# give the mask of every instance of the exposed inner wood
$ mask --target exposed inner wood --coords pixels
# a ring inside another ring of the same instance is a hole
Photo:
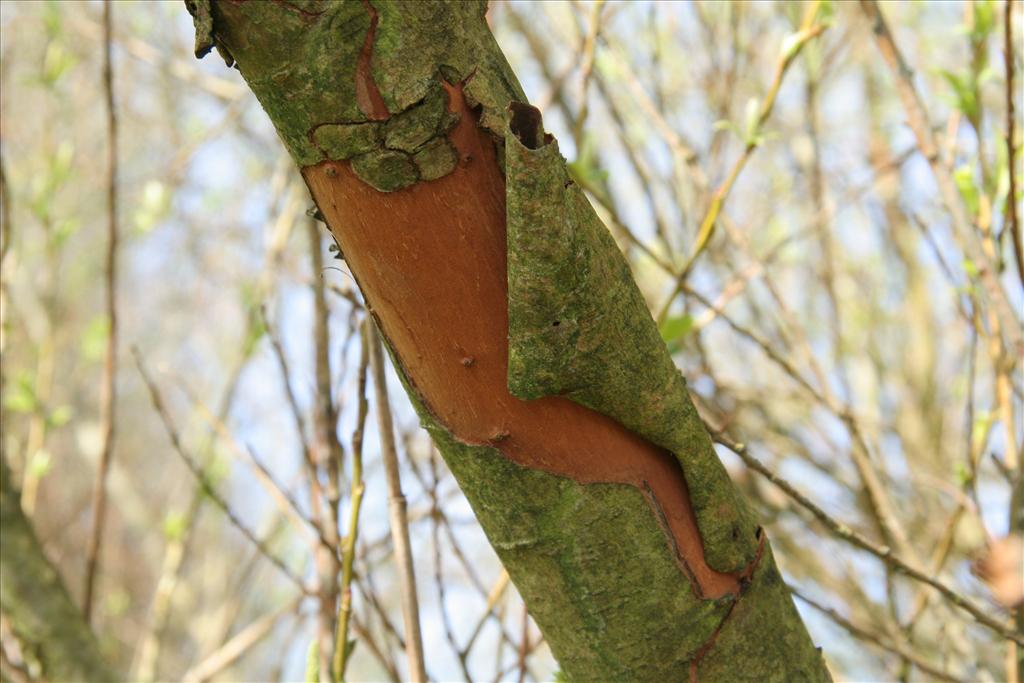
[[[739,593],[740,577],[714,571],[705,562],[702,544],[680,465],[672,455],[634,434],[607,417],[559,396],[524,402],[510,395],[506,385],[508,338],[504,178],[497,163],[491,137],[477,127],[459,89],[452,86],[450,107],[462,115],[450,138],[462,158],[458,168],[446,177],[389,193],[379,192],[357,178],[347,162],[326,162],[303,169],[303,175],[402,366],[432,413],[455,437],[468,444],[493,446],[516,463],[588,483],[626,483],[640,488],[672,542],[668,543],[695,581],[700,595],[710,598]]]
[[[355,85],[356,102],[360,109],[370,120],[381,121],[387,120],[390,116],[386,105],[373,77],[371,64],[373,47],[378,21],[378,15],[376,10],[367,0],[363,0],[363,4],[370,18],[370,25],[357,61]]]

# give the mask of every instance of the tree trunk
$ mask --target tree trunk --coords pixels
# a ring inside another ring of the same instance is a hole
[[[38,661],[43,679],[54,681],[85,681],[100,683],[119,679],[102,657],[95,637],[71,598],[58,572],[45,556],[27,518],[20,507],[20,493],[14,487],[11,473],[4,458],[0,455],[0,552],[0,608],[7,617],[27,658]]]
[[[286,1],[186,0],[197,24],[197,56],[216,46],[229,64],[235,61],[298,165],[378,324],[413,403],[570,680],[691,680],[766,681],[829,680],[829,675],[794,607],[763,533],[730,482],[617,246],[566,172],[556,142],[546,134],[487,26],[482,2]]]

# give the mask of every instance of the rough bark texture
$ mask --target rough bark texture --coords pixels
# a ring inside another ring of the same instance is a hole
[[[0,458],[0,552],[0,608],[9,619],[23,649],[40,662],[44,679],[54,681],[87,681],[99,683],[119,680],[100,655],[98,643],[67,591],[58,573],[45,556],[33,531],[20,506],[18,492],[14,489],[10,472],[4,460]]]
[[[799,619],[762,534],[727,477],[619,250],[581,192],[569,180],[555,142],[546,135],[486,25],[483,2],[240,2],[188,3],[197,23],[197,55],[214,46],[243,73],[301,170],[389,344],[396,365],[423,423],[435,440],[568,677],[573,680],[827,680],[828,672]]]

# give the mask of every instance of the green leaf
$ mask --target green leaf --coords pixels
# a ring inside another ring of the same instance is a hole
[[[1006,145],[1001,144],[997,146],[997,158],[994,176],[992,183],[993,205],[1000,205],[1007,200],[1009,193],[1009,177],[1008,154]]]
[[[672,316],[665,319],[659,327],[659,331],[668,348],[669,352],[673,354],[679,351],[682,347],[682,341],[685,337],[692,329],[694,321],[692,316],[688,314],[684,314],[680,316]]]
[[[49,451],[45,449],[39,449],[33,454],[28,467],[30,474],[38,480],[40,480],[48,474],[52,468],[52,457]]]
[[[954,468],[954,477],[957,483],[961,487],[966,486],[971,480],[971,476],[965,463],[961,461],[957,461]]]
[[[996,25],[996,6],[994,0],[983,0],[972,4],[973,12],[973,26],[971,32],[971,38],[974,43],[983,43],[993,31]]]
[[[48,426],[52,428],[60,427],[66,424],[71,418],[73,414],[72,408],[67,405],[61,405],[54,409],[50,414],[47,419]]]
[[[720,119],[713,124],[713,130],[725,130],[731,132],[738,138],[742,140],[744,136],[739,127],[734,123],[726,119]]]
[[[972,168],[966,165],[962,165],[954,171],[954,180],[962,196],[970,214],[973,217],[977,216],[980,205],[979,192],[975,183],[974,172]]]
[[[694,322],[692,316],[688,314],[684,314],[680,316],[672,316],[665,319],[660,326],[659,331],[664,341],[669,342],[675,341],[684,336],[691,330]]]
[[[970,259],[965,258],[962,263],[962,266],[965,272],[969,277],[973,279],[977,277],[979,273],[978,269],[975,263]]]
[[[64,218],[57,222],[51,235],[51,243],[54,248],[62,248],[69,238],[77,232],[80,226],[80,221],[76,218]]]
[[[45,54],[40,79],[44,86],[51,88],[76,64],[77,58],[61,42],[54,40],[48,44]]]
[[[608,172],[600,167],[600,160],[597,150],[597,146],[594,136],[589,133],[585,133],[576,160],[566,165],[572,179],[583,188],[601,197],[606,197],[607,193],[605,185],[609,176]]]
[[[817,16],[817,20],[821,23],[831,24],[835,16],[835,8],[832,0],[823,0],[819,8]]]
[[[114,587],[106,596],[104,602],[105,611],[109,617],[117,617],[122,616],[127,613],[132,604],[132,598],[130,593],[123,588],[119,587]]]
[[[63,26],[63,16],[61,10],[60,3],[52,0],[44,4],[42,15],[46,38],[51,41],[61,35]]]
[[[102,314],[93,317],[88,324],[80,342],[80,347],[83,357],[88,361],[95,362],[104,356],[109,327],[107,316]]]
[[[145,185],[139,205],[133,215],[135,232],[140,234],[144,234],[152,230],[157,223],[166,213],[170,205],[171,194],[166,185],[158,180],[150,180]]]
[[[162,531],[164,536],[168,541],[173,542],[179,541],[183,538],[186,528],[186,518],[183,512],[177,511],[171,511],[167,513],[162,525]]]
[[[752,97],[747,100],[744,118],[744,133],[743,137],[744,141],[747,145],[757,145],[759,134],[760,104],[757,98]]]
[[[940,74],[951,88],[954,93],[953,103],[956,108],[969,118],[975,118],[978,112],[978,104],[975,95],[975,84],[970,76],[962,77],[948,70],[939,70]]]
[[[231,460],[224,452],[218,449],[203,471],[203,476],[207,485],[215,489],[230,475],[231,469]]]
[[[17,376],[4,397],[4,404],[7,409],[19,413],[31,413],[35,411],[38,405],[34,385],[34,380],[33,376],[27,373],[23,373]]]
[[[982,410],[977,412],[972,428],[971,439],[973,447],[982,447],[987,440],[994,418],[991,412]]]

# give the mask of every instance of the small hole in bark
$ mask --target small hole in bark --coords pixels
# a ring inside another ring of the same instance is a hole
[[[553,328],[559,326],[561,321],[557,320],[552,323]]]
[[[511,130],[525,147],[535,150],[540,148],[544,145],[545,139],[541,113],[537,108],[525,103],[512,102],[509,107],[512,114],[509,126]]]

